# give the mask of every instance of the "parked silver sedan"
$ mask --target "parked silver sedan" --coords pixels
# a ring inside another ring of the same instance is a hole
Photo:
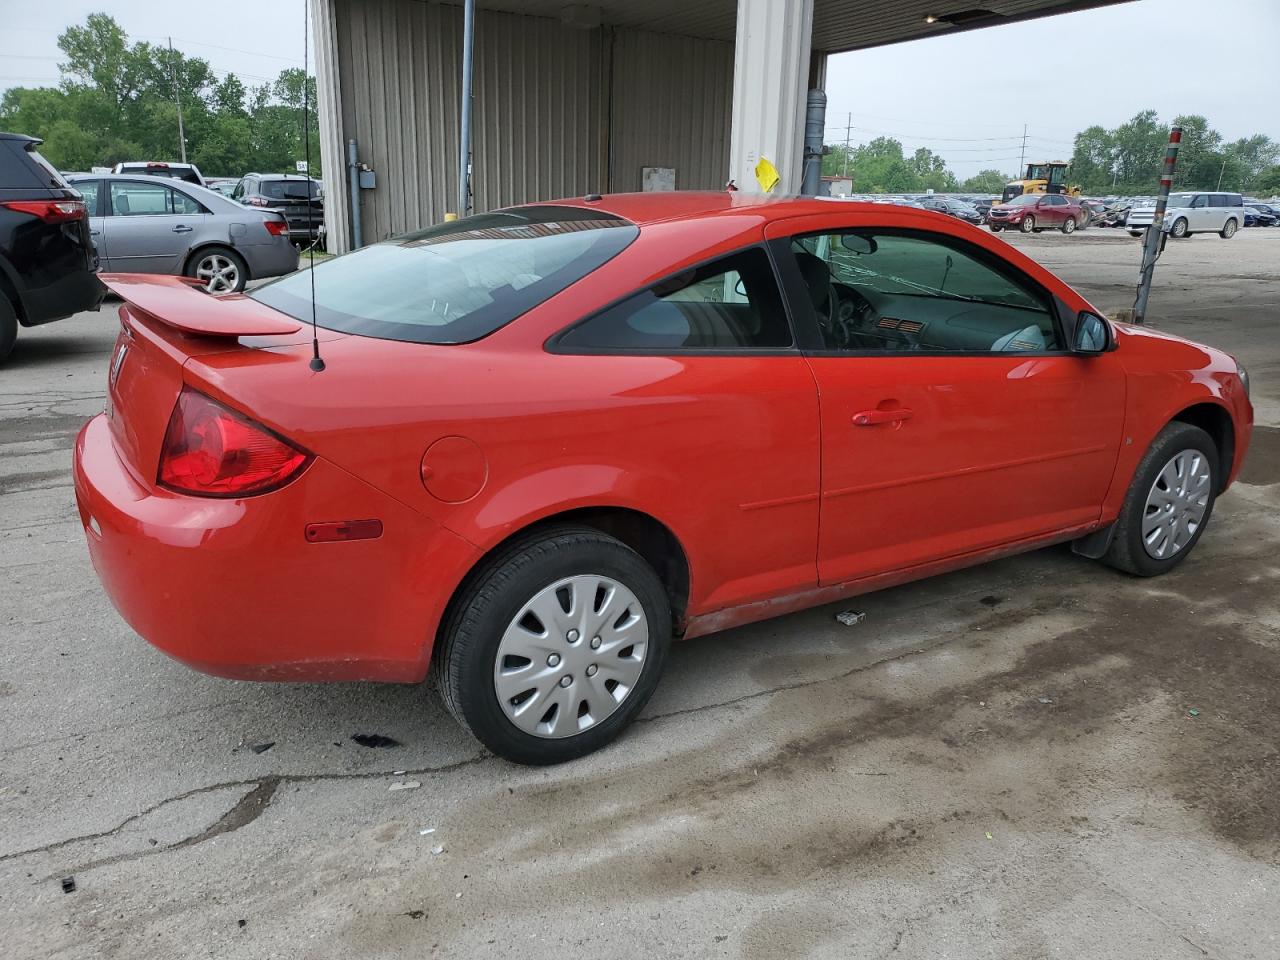
[[[116,175],[79,175],[68,180],[83,195],[90,215],[90,230],[105,272],[160,273],[199,278],[210,293],[239,292],[248,280],[281,275],[297,270],[298,254],[288,235],[288,225],[281,213],[245,207],[213,191],[181,181],[144,176]]]

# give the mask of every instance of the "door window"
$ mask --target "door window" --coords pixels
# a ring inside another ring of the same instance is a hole
[[[71,183],[72,187],[82,195],[85,203],[88,216],[93,217],[99,216],[99,197],[101,180],[84,180]]]
[[[170,190],[170,200],[171,208],[170,212],[185,215],[195,215],[203,213],[204,209],[197,200],[177,190]]]
[[[1208,205],[1208,195],[1196,195],[1190,205],[1191,208],[1196,209],[1206,208]]]
[[[934,352],[996,353],[1058,351],[1064,349],[1049,296],[1029,281],[992,265],[980,254],[932,234],[863,231],[807,236],[793,241],[792,248],[827,349],[851,352]]]
[[[769,257],[762,248],[753,248],[677,274],[608,308],[563,333],[557,341],[558,351],[652,352],[702,350],[780,349],[792,345],[792,337]]]

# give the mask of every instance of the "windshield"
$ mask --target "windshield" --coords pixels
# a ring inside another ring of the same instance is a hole
[[[630,244],[639,232],[633,223],[601,211],[546,205],[503,210],[438,225],[331,260],[314,268],[316,316],[319,325],[342,332],[416,343],[449,344],[469,342],[490,334],[598,268]],[[311,322],[311,279],[304,270],[259,287],[250,297],[304,322]]]
[[[1168,198],[1167,207],[1190,207],[1196,195],[1192,193],[1171,193]]]
[[[1035,205],[1042,195],[1036,194],[1023,194],[1012,199],[1006,202],[1005,206],[1016,206]]]
[[[271,199],[307,199],[309,192],[311,197],[318,198],[321,194],[317,185],[313,182],[298,180],[267,180],[260,183],[260,194]]]

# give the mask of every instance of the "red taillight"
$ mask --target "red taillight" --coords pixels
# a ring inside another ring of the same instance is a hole
[[[33,215],[45,222],[53,224],[80,219],[86,217],[86,204],[79,200],[39,200],[37,201],[11,201],[0,204],[9,209]]]
[[[264,198],[256,196],[249,196],[243,202],[248,205],[265,207],[270,205],[270,201]]]
[[[264,493],[282,486],[298,474],[309,462],[311,457],[259,425],[208,397],[184,387],[170,418],[161,455],[158,479],[160,485],[182,493],[212,497],[236,497]]]
[[[264,225],[268,233],[273,236],[281,236],[286,234],[288,230],[288,226],[287,221],[283,220],[270,220],[264,221]]]

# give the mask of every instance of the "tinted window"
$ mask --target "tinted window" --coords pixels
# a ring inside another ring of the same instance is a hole
[[[925,234],[904,235],[859,231],[845,235],[808,236],[792,242],[827,348],[854,351],[914,351],[1011,352],[1056,350],[1062,347],[1049,298],[1034,285],[939,237]]]
[[[349,333],[411,342],[445,344],[466,342],[484,337],[584,277],[624,249],[639,232],[633,223],[600,211],[547,205],[497,211],[439,225],[336,258],[314,267],[316,317],[320,326]],[[305,270],[261,286],[250,296],[297,319],[311,322],[311,278]]]
[[[61,175],[35,148],[31,147],[27,151],[27,155],[34,161],[48,181],[48,185],[64,187],[69,186]]]
[[[676,275],[630,297],[566,331],[555,344],[566,353],[576,349],[629,351],[775,349],[791,346],[792,338],[769,257],[762,248],[753,248]]]

